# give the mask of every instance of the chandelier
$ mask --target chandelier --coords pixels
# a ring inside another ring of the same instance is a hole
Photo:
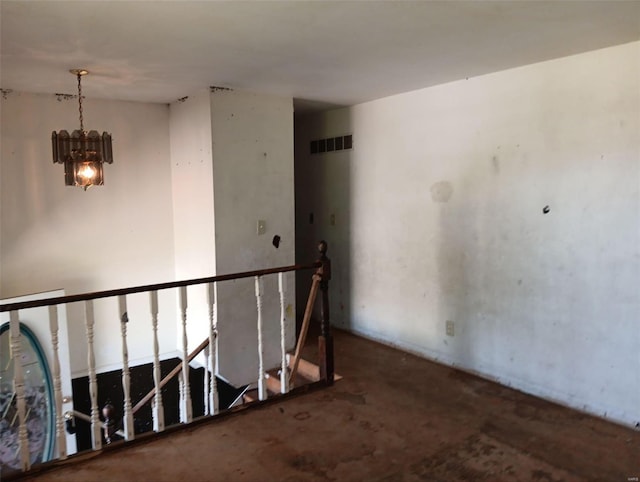
[[[91,186],[104,184],[103,169],[103,162],[111,164],[113,162],[112,151],[111,135],[104,131],[101,136],[96,130],[84,131],[81,80],[82,76],[87,75],[89,71],[81,69],[72,69],[71,73],[77,76],[80,129],[73,131],[71,135],[65,130],[52,133],[53,163],[64,164],[65,174],[65,185],[82,187],[85,191]]]

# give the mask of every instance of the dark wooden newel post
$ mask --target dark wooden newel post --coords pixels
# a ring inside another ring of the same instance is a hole
[[[320,254],[318,261],[321,264],[317,272],[321,277],[320,285],[321,295],[321,333],[318,340],[320,365],[320,378],[325,381],[328,385],[332,385],[334,380],[333,339],[332,337],[330,323],[330,314],[328,288],[331,277],[331,263],[329,259],[326,255],[327,249],[327,242],[321,241],[318,247]]]

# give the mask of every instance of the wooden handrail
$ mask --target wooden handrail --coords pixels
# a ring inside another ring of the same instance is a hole
[[[155,387],[154,387],[133,407],[132,412],[134,414],[143,406],[150,400],[155,396]],[[180,362],[170,373],[163,378],[159,384],[161,388],[173,378],[177,374],[182,371],[182,362]],[[191,362],[209,343],[209,339],[207,338],[195,349],[189,355],[186,361]]]
[[[169,282],[119,289],[72,295],[0,305],[0,312],[6,312],[25,309],[83,301],[118,296],[150,291],[154,291],[191,285],[224,281],[261,276],[272,274],[317,268],[321,265],[318,261],[311,264],[302,264],[258,270],[200,278],[188,280]]]
[[[321,276],[320,286],[321,296],[321,323],[320,325],[321,333],[318,339],[318,352],[319,356],[320,378],[328,385],[332,385],[334,381],[334,361],[333,338],[331,333],[330,314],[330,307],[328,294],[329,282],[331,279],[331,260],[326,256],[328,245],[326,241],[321,241],[318,246],[320,253],[320,257],[317,262],[321,265],[316,272]]]
[[[320,256],[316,264],[318,268],[313,276],[313,280],[304,316],[300,337],[297,344],[290,375],[290,383],[294,380],[298,367],[301,349],[304,345],[311,314],[319,289],[321,293],[321,321],[320,326],[321,332],[318,338],[318,349],[320,378],[328,385],[332,385],[334,381],[334,364],[333,341],[330,322],[330,310],[328,294],[328,285],[331,278],[331,262],[326,255],[328,247],[327,241],[321,241],[318,246]]]
[[[74,410],[70,410],[66,412],[65,413],[65,417],[66,419],[70,419],[74,417],[82,420],[86,422],[91,423],[91,417],[88,415],[78,411]]]
[[[91,417],[88,415],[78,411],[74,410],[70,410],[65,412],[64,416],[66,420],[71,420],[69,419],[76,418],[82,420],[88,423],[91,423]],[[123,438],[124,438],[125,434],[122,430],[116,430],[114,433]],[[104,429],[104,422],[103,427]]]
[[[305,345],[307,332],[316,298],[319,285],[321,280],[321,276],[317,274],[314,274],[312,280],[312,284],[304,315],[300,333],[293,358],[291,364],[290,362],[291,370],[289,376],[289,381],[291,385],[294,382],[297,371],[302,349]]]

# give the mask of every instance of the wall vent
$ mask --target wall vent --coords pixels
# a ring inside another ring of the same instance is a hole
[[[353,148],[353,135],[349,135],[334,137],[324,139],[312,140],[310,143],[310,154],[318,154],[345,150]]]

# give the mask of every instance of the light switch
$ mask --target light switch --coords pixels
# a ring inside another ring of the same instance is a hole
[[[258,235],[262,235],[266,233],[266,221],[264,220],[258,220],[257,223],[257,233]]]
[[[453,337],[455,334],[454,322],[450,320],[447,320],[446,323],[446,335]]]

